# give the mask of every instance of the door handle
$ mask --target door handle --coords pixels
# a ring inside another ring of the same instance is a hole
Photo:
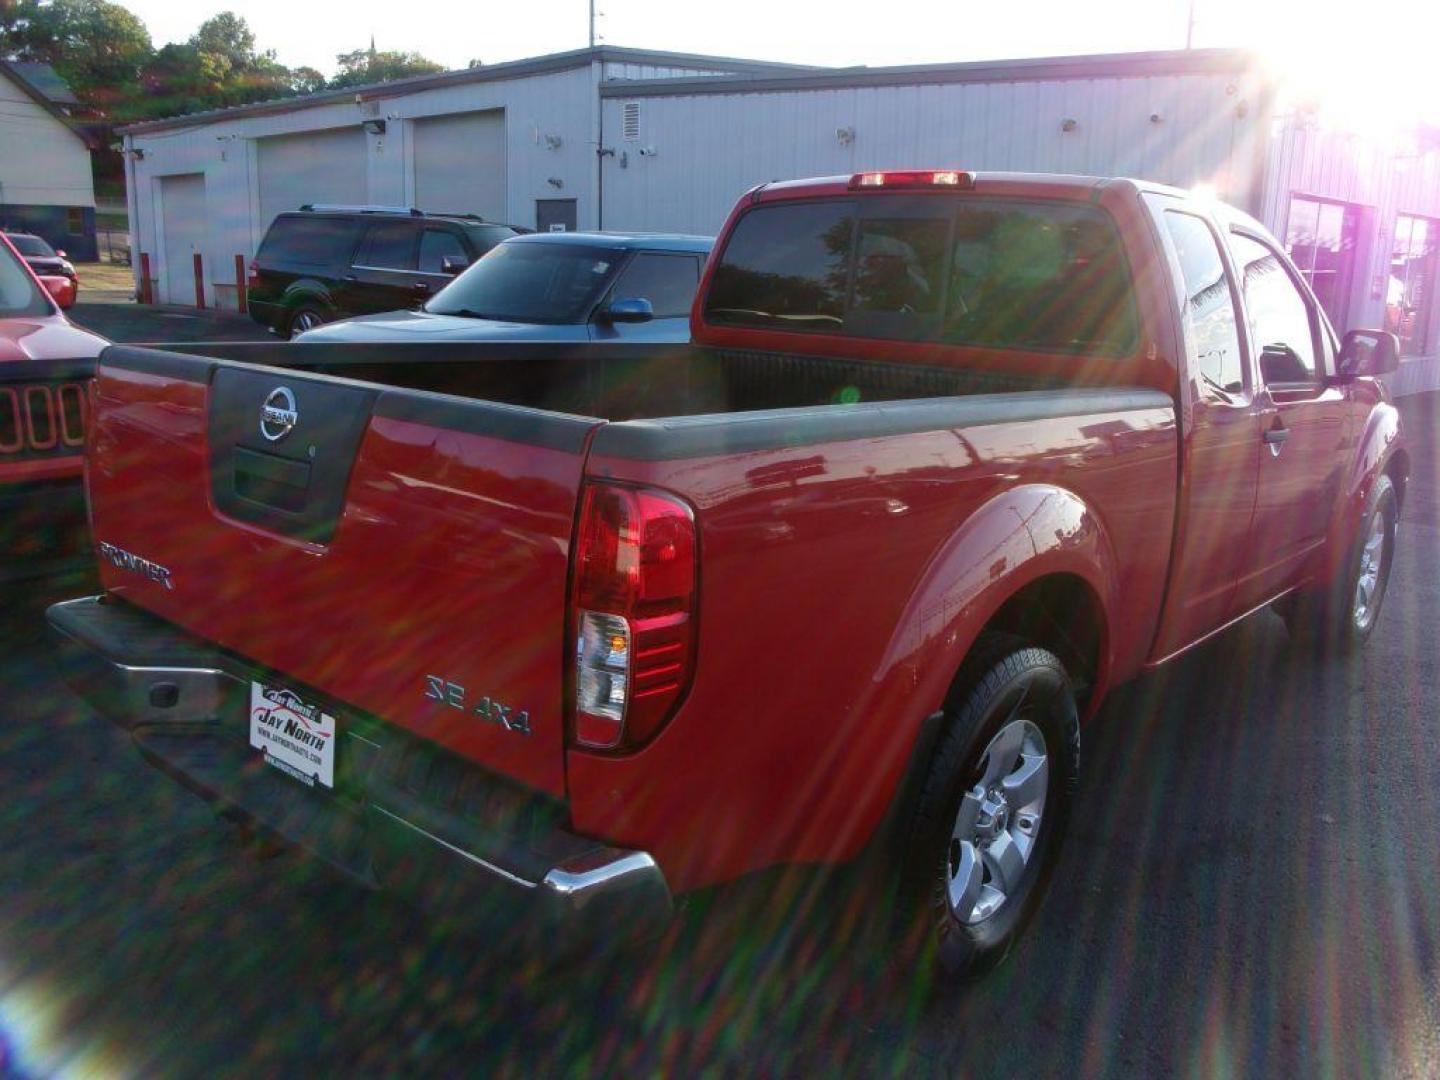
[[[346,274],[343,278],[344,281],[353,283],[359,280],[357,275],[353,274]]]
[[[426,293],[430,291],[430,285],[425,282],[417,282],[412,285],[412,289],[417,292]]]
[[[1269,446],[1273,457],[1279,457],[1282,446],[1289,437],[1289,428],[1278,424],[1265,431],[1262,437],[1265,444]]]

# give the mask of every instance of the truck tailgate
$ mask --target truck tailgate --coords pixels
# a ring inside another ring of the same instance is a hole
[[[587,441],[598,420],[150,350],[114,347],[103,354],[97,378],[88,481],[104,586],[111,592],[251,661],[282,687],[316,691],[335,702],[343,726],[345,706],[395,724],[543,792],[564,795],[564,654],[569,551]]]

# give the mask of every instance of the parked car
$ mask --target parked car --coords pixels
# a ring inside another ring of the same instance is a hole
[[[0,239],[0,583],[85,565],[89,552],[82,482],[87,383],[93,372],[95,358],[108,341],[72,325],[60,311],[56,296],[73,300],[74,285],[70,278],[54,274],[39,278],[28,268],[7,239]]]
[[[78,274],[65,251],[55,249],[43,238],[33,234],[7,231],[4,235],[18,253],[38,276],[64,276],[74,282],[78,292]]]
[[[452,914],[492,904],[613,939],[666,919],[674,896],[780,864],[865,864],[908,933],[897,956],[954,980],[998,962],[1036,908],[1057,859],[1080,767],[1082,730],[1113,686],[1177,657],[1248,613],[1278,604],[1295,634],[1337,651],[1361,646],[1377,626],[1410,470],[1397,412],[1377,376],[1396,367],[1394,335],[1354,330],[1341,342],[1280,244],[1244,213],[1137,181],[953,172],[870,173],[761,186],[739,201],[707,266],[692,320],[694,345],[283,346],[264,343],[178,355],[116,345],[98,370],[90,490],[105,594],[53,607],[49,619],[89,676],[90,698],[132,730],[139,751],[168,774],[364,880]]]
[[[584,232],[555,232],[518,236],[499,244],[419,309],[351,318],[304,334],[306,342],[453,341],[518,340],[549,341],[614,340],[688,342],[689,314],[704,263],[714,238],[676,235],[637,235]]]
[[[250,265],[247,284],[247,309],[254,320],[286,338],[346,316],[384,312],[418,305],[445,286],[454,277],[504,239],[517,235],[516,229],[471,215],[429,213],[413,208],[308,205],[276,216]]]

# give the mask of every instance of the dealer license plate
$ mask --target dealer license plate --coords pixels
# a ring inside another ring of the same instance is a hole
[[[323,712],[318,705],[305,700],[290,690],[252,682],[250,690],[250,745],[263,752],[267,763],[308,786],[333,788],[337,724],[335,718]]]

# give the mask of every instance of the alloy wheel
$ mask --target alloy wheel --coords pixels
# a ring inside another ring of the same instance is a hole
[[[991,740],[982,757],[977,781],[962,797],[948,844],[946,899],[955,918],[965,925],[975,925],[993,917],[1016,892],[1035,849],[1042,823],[1048,787],[1050,765],[1042,732],[1031,720],[1016,717],[1009,720]]]

